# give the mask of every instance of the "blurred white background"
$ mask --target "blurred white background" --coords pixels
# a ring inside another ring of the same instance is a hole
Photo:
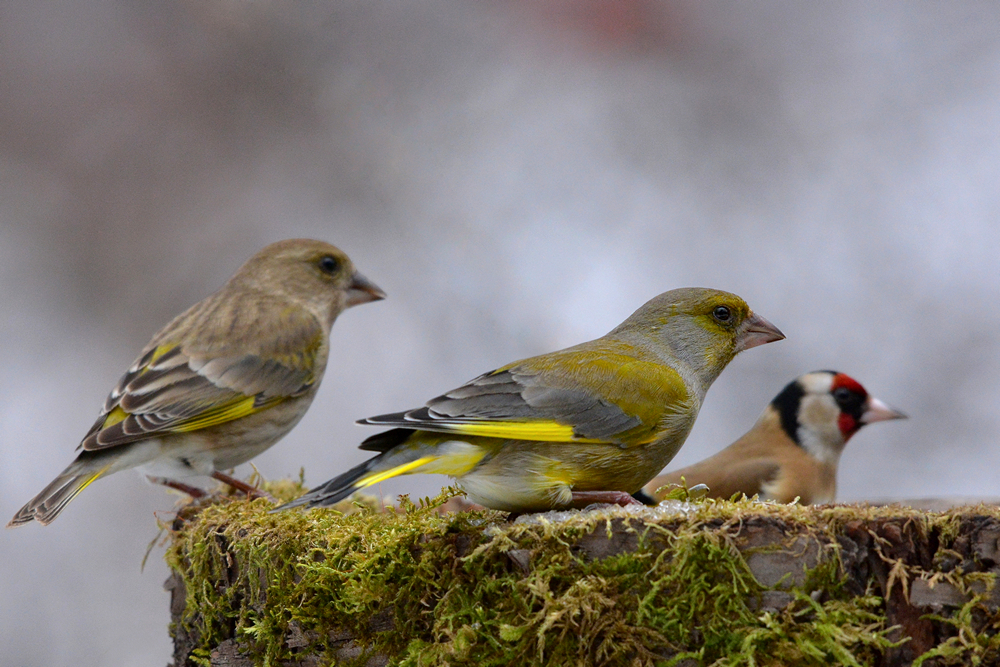
[[[0,511],[4,522],[69,462],[105,396],[151,334],[175,314],[215,289],[250,255],[273,240],[306,235],[339,244],[390,299],[346,312],[333,328],[334,351],[323,388],[299,428],[255,463],[269,477],[295,476],[303,465],[310,485],[320,483],[366,457],[354,447],[372,431],[352,424],[359,417],[411,407],[499,364],[600,336],[659,291],[697,284],[735,291],[785,332],[788,340],[742,354],[717,381],[676,466],[699,460],[742,435],[781,386],[803,372],[827,367],[846,372],[912,419],[865,428],[848,446],[841,464],[840,499],[997,494],[1000,354],[1000,4],[984,2],[736,2],[732,0],[317,2],[214,0],[146,4],[42,0],[0,5]],[[167,573],[158,548],[141,574],[139,561],[156,531],[154,513],[168,519],[176,497],[125,472],[94,484],[51,526],[0,532],[0,663],[24,666],[161,666],[169,661]],[[411,477],[381,485],[382,493],[434,494],[445,478]]]

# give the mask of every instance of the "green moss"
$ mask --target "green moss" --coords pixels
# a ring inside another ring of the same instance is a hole
[[[197,509],[173,532],[166,559],[186,584],[186,607],[178,628],[198,638],[195,656],[207,664],[208,651],[225,639],[237,640],[258,665],[274,665],[312,653],[334,662],[347,636],[365,649],[353,659],[360,665],[372,654],[388,655],[399,665],[671,665],[685,661],[716,666],[870,664],[892,645],[882,597],[850,594],[843,586],[837,537],[849,523],[890,515],[912,520],[917,531],[935,531],[944,549],[957,537],[959,518],[900,509],[840,507],[822,509],[743,502],[705,501],[689,505],[683,513],[631,513],[618,509],[510,524],[503,513],[486,511],[440,514],[434,509],[457,492],[450,489],[436,499],[385,512],[370,502],[341,504],[338,509],[268,513],[270,502],[224,499]],[[779,611],[759,611],[753,604],[763,591],[736,544],[743,523],[762,514],[778,526],[806,526],[822,541],[826,558],[807,574],[805,585],[793,591],[794,601]],[[996,632],[981,621],[982,595],[956,615],[937,621],[957,627],[954,640],[939,648],[936,658],[996,655]],[[584,542],[617,539],[623,529],[634,545],[609,557],[596,556]],[[268,485],[272,494],[287,500],[302,492],[299,484]],[[905,568],[897,574],[904,583],[917,574]],[[291,631],[300,639],[290,649],[287,640]],[[967,633],[979,613],[979,631]],[[964,586],[964,574],[947,575]]]
[[[914,661],[914,667],[921,667],[926,661],[937,666],[995,665],[1000,663],[1000,622],[995,609],[991,609],[987,601],[989,595],[997,584],[993,574],[975,573],[964,577],[951,578],[959,589],[970,596],[968,601],[954,613],[948,616],[935,614],[928,617],[947,627],[953,635]],[[970,586],[974,581],[983,585],[977,593]]]
[[[715,663],[726,667],[766,665],[824,666],[834,664],[856,667],[875,663],[881,652],[900,643],[888,640],[884,618],[877,612],[882,600],[875,596],[867,596],[848,601],[833,600],[822,604],[797,591],[795,603],[777,614],[766,613],[759,619],[760,627],[749,631],[741,641],[740,652]]]

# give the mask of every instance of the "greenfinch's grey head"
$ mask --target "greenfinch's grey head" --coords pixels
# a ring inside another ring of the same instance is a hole
[[[654,348],[664,353],[669,361],[676,360],[696,376],[698,383],[706,389],[739,352],[767,343],[783,339],[784,335],[772,324],[762,317],[755,314],[741,297],[728,292],[707,288],[682,288],[665,292],[651,299],[608,335],[624,339],[633,338],[642,343],[652,344]]]
[[[307,239],[290,239],[268,245],[245,263],[229,282],[229,286],[260,290],[272,294],[279,294],[306,308],[322,321],[331,324],[338,314],[348,307],[385,298],[385,292],[357,271],[349,257],[337,247],[322,241]]]

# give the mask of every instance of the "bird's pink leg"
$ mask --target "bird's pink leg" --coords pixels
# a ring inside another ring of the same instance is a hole
[[[641,502],[637,500],[628,493],[620,491],[572,491],[572,504],[577,507],[582,507],[589,504],[598,503],[615,504],[624,507],[631,505],[644,506]]]
[[[200,488],[188,485],[166,478],[147,476],[151,482],[165,486],[181,492],[195,498],[200,498],[205,496],[206,492]]]
[[[248,494],[252,498],[266,498],[272,501],[276,501],[268,492],[255,488],[244,482],[218,471],[214,471],[211,476],[216,479],[238,490]]]

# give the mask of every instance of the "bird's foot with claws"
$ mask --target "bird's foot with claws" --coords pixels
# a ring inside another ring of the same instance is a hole
[[[261,498],[265,498],[273,502],[278,502],[272,495],[265,491],[252,486],[242,481],[216,470],[211,476],[215,479],[233,488],[245,493],[252,499]]]
[[[574,507],[585,507],[592,504],[612,504],[624,507],[631,506],[644,506],[643,503],[636,499],[631,494],[620,491],[574,491],[572,494],[572,502]]]

